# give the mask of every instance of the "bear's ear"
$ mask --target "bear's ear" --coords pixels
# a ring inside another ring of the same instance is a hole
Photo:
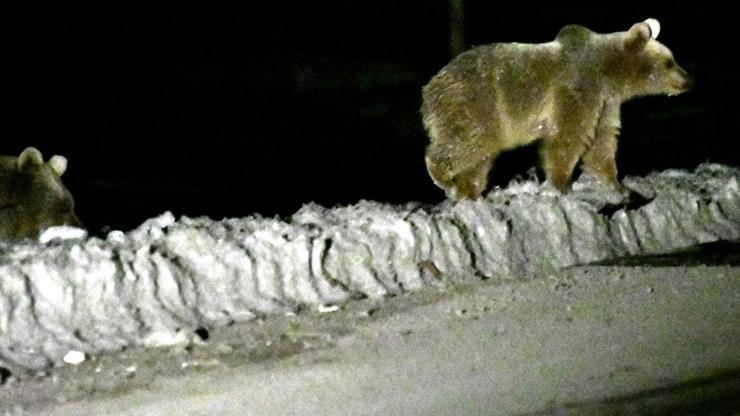
[[[64,157],[59,155],[55,155],[50,158],[48,164],[54,171],[58,176],[62,176],[65,172],[67,168],[68,160]]]
[[[21,153],[17,160],[17,167],[19,171],[26,171],[34,167],[38,167],[43,165],[43,157],[40,151],[33,147],[28,147]]]
[[[660,31],[660,24],[655,18],[649,18],[642,22],[634,24],[627,33],[625,40],[625,48],[631,50],[637,50],[642,49],[649,40],[650,39],[656,39]]]
[[[650,29],[650,37],[653,39],[657,39],[657,38],[660,33],[661,28],[660,23],[657,19],[653,18],[649,18],[644,21],[649,27]]]

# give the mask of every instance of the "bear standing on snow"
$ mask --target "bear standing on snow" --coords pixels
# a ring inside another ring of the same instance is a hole
[[[82,226],[74,211],[74,202],[72,196],[62,183],[60,178],[67,168],[67,160],[61,156],[54,156],[45,164],[42,155],[36,148],[28,147],[18,157],[8,156],[0,156],[0,240],[10,241],[26,238],[36,238],[43,229],[57,225]]]
[[[674,95],[687,91],[693,85],[690,76],[676,64],[671,51],[656,39],[660,29],[658,21],[652,18],[634,25],[626,32],[598,34],[582,26],[570,25],[561,29],[554,41],[541,44],[503,43],[477,47],[460,55],[438,73],[423,89],[423,122],[431,140],[425,158],[428,171],[434,181],[452,199],[477,198],[486,190],[488,174],[496,157],[503,151],[526,145],[540,138],[541,163],[549,182],[561,191],[568,190],[574,168],[580,159],[585,171],[596,175],[620,191],[624,191],[618,181],[615,160],[621,103],[636,96],[660,94]]]

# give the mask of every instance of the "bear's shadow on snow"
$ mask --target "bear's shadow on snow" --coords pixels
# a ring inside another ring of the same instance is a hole
[[[648,204],[654,200],[654,198],[649,198],[644,196],[639,193],[629,189],[630,193],[621,203],[606,203],[598,212],[598,213],[607,217],[611,217],[615,213],[623,209],[627,211],[631,211],[636,210]]]
[[[597,265],[614,266],[625,266],[634,267],[638,266],[657,267],[662,267],[683,266],[687,267],[698,266],[740,266],[740,241],[720,241],[716,242],[700,244],[689,248],[671,253],[665,254],[626,257],[593,263]]]

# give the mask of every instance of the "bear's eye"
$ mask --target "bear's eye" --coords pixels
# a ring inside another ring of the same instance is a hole
[[[664,65],[666,69],[672,69],[675,65],[674,61],[670,59],[667,59]]]

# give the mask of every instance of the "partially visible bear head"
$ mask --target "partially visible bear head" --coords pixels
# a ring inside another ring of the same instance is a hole
[[[688,91],[693,85],[693,78],[676,63],[672,53],[666,46],[656,40],[660,30],[660,23],[655,19],[651,18],[635,24],[621,36],[624,53],[623,65],[619,66],[627,80],[628,96],[665,94],[674,95]]]
[[[57,225],[82,226],[74,211],[74,200],[60,179],[67,167],[67,159],[61,156],[54,156],[45,163],[41,153],[33,147],[28,147],[18,157],[0,156],[0,240],[17,240],[25,238],[36,238],[43,229]]]

